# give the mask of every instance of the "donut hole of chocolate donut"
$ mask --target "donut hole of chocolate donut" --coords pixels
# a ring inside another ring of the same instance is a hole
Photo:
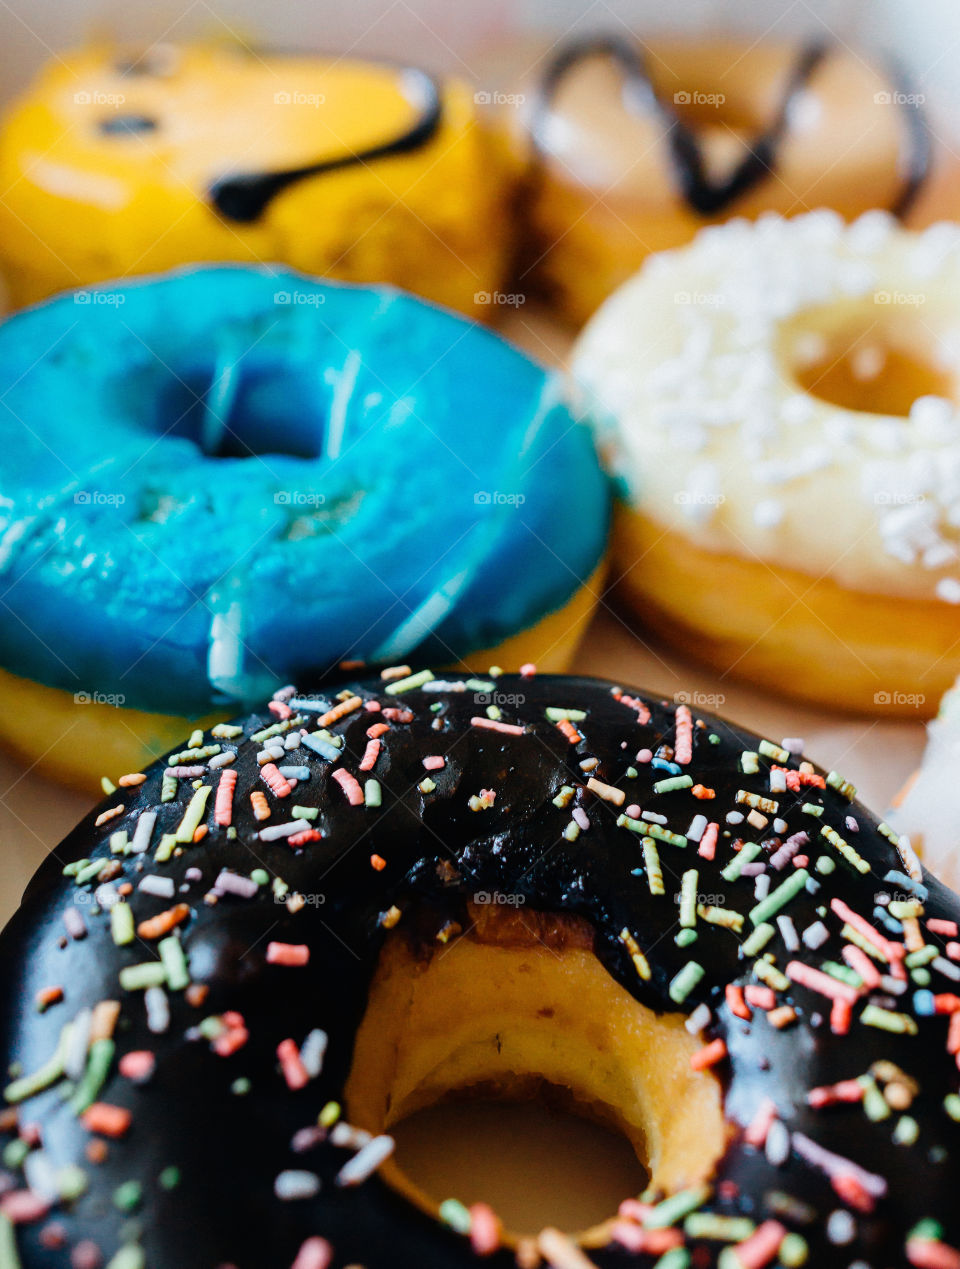
[[[907,418],[917,399],[929,396],[957,399],[956,372],[949,367],[946,351],[957,339],[941,340],[936,317],[924,311],[923,297],[880,290],[867,301],[831,305],[805,312],[791,321],[783,334],[784,350],[792,378],[803,391],[823,401],[850,411]]]
[[[582,1136],[584,1155],[568,1161],[568,1171],[580,1167],[585,1183],[591,1175],[591,1152],[596,1150],[612,1186],[624,1182],[619,1198],[635,1197],[647,1183],[665,1194],[708,1180],[728,1141],[720,1083],[710,1071],[693,1071],[688,1058],[702,1043],[686,1031],[681,1013],[658,1014],[640,1003],[612,977],[593,951],[593,929],[577,918],[470,906],[474,924],[448,944],[429,944],[399,928],[386,939],[357,1038],[344,1100],[349,1121],[372,1132],[391,1132],[399,1124],[397,1152],[380,1171],[381,1177],[416,1205],[434,1215],[445,1198],[497,1203],[494,1193],[456,1192],[455,1184],[482,1186],[483,1168],[456,1167],[456,1157],[469,1153],[470,1142],[450,1140],[451,1176],[445,1191],[437,1192],[446,1174],[435,1155],[445,1153],[437,1128],[470,1130],[484,1114],[499,1115],[512,1176],[537,1167],[537,1144],[522,1142],[523,1126],[538,1131],[532,1103],[544,1102],[614,1131],[633,1148],[633,1162],[595,1130],[592,1139]],[[542,1178],[530,1176],[503,1216],[507,1243],[538,1230],[512,1227],[517,1223],[558,1226],[588,1247],[605,1244],[618,1199],[603,1216],[587,1203],[551,1205]],[[476,1135],[485,1150],[496,1132],[487,1124]],[[450,1101],[461,1104],[451,1115],[435,1109]],[[521,1103],[517,1119],[509,1120],[510,1108]],[[434,1157],[424,1139],[433,1132]]]

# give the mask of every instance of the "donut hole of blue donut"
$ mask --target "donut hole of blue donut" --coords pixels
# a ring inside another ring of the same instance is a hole
[[[693,1070],[689,1059],[703,1041],[687,1032],[680,1013],[657,1014],[639,1002],[609,973],[595,953],[593,928],[578,918],[470,904],[471,926],[447,943],[429,942],[399,928],[386,939],[357,1036],[345,1096],[349,1121],[374,1133],[398,1131],[397,1153],[380,1172],[384,1179],[416,1206],[436,1216],[445,1198],[489,1202],[493,1194],[436,1192],[444,1170],[424,1155],[422,1113],[445,1103],[464,1103],[447,1123],[469,1127],[486,1102],[497,1102],[501,1125],[508,1125],[509,1105],[540,1100],[593,1121],[624,1137],[636,1156],[631,1169],[621,1151],[607,1173],[631,1187],[618,1198],[635,1197],[648,1184],[663,1194],[708,1181],[729,1140],[720,1083],[710,1070]],[[543,1180],[530,1179],[504,1216],[508,1243],[534,1231],[511,1228],[511,1218],[542,1218],[591,1247],[609,1240],[610,1219],[597,1219],[588,1228],[577,1227],[576,1215],[597,1216],[585,1203],[574,1212],[550,1207],[550,1196],[543,1197]],[[503,1151],[515,1151],[507,1166],[518,1169],[517,1123],[503,1133]],[[464,1186],[483,1184],[468,1157],[465,1168],[453,1170]],[[470,1140],[450,1142],[450,1155],[469,1153]],[[569,1163],[589,1176],[587,1158]],[[524,1118],[535,1131],[536,1114]],[[615,1216],[616,1198],[605,1216]]]

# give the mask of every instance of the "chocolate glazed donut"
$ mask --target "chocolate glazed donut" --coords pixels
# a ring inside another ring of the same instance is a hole
[[[540,1235],[539,1250],[551,1266],[700,1265],[926,1266],[951,1269],[960,1261],[958,1207],[958,898],[921,871],[909,848],[858,804],[847,782],[804,761],[800,742],[773,743],[693,709],[587,678],[507,676],[449,681],[400,669],[323,699],[281,691],[263,712],[200,736],[141,776],[133,773],[48,857],[0,941],[0,1045],[9,1074],[0,1227],[0,1264],[28,1269],[109,1262],[117,1269],[316,1269],[461,1269],[480,1251],[504,1268],[515,1260],[487,1210],[444,1204],[445,1221],[402,1197],[389,1177],[391,1141],[378,1123],[359,1124],[362,1051],[389,1014],[369,1026],[389,960],[438,985],[457,958],[498,954],[576,963],[647,1025],[653,1044],[630,1051],[651,1095],[678,1077],[706,1109],[699,1144],[680,1167],[693,1182],[665,1191],[651,1155],[651,1188],[580,1248],[554,1230]],[[578,1043],[547,1016],[526,1020],[547,1054]],[[510,1041],[509,1024],[490,1016],[489,1061]],[[469,1001],[485,984],[463,976],[462,1025],[474,1025]],[[585,995],[570,1005],[588,1015],[595,1002]],[[648,1121],[647,1140],[673,1130]]]

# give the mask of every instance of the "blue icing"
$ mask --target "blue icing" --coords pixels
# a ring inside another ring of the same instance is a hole
[[[319,283],[288,271],[214,266],[67,296],[14,316],[0,327],[0,381],[6,386],[0,414],[0,666],[48,685],[122,695],[129,706],[190,714],[226,700],[256,698],[279,681],[304,680],[347,656],[372,660],[417,654],[443,663],[496,643],[563,605],[602,558],[608,526],[608,491],[587,430],[570,418],[554,378],[485,329],[394,290]]]

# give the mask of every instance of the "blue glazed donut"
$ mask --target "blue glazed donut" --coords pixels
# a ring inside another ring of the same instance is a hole
[[[76,775],[78,721],[98,717],[97,745],[117,730],[99,707],[120,704],[141,748],[153,752],[168,738],[168,716],[196,718],[254,698],[290,679],[309,680],[344,658],[453,662],[522,633],[536,638],[510,655],[555,664],[589,614],[589,581],[601,563],[607,531],[607,488],[587,433],[570,418],[556,379],[490,332],[396,290],[331,284],[273,268],[208,267],[65,295],[13,317],[0,330],[0,582],[7,619],[0,621],[0,658],[8,707],[15,692],[39,685],[34,728],[65,749],[53,765]],[[71,705],[72,740],[59,742],[63,703]],[[15,740],[30,728],[18,704]],[[94,709],[78,714],[73,699]]]

